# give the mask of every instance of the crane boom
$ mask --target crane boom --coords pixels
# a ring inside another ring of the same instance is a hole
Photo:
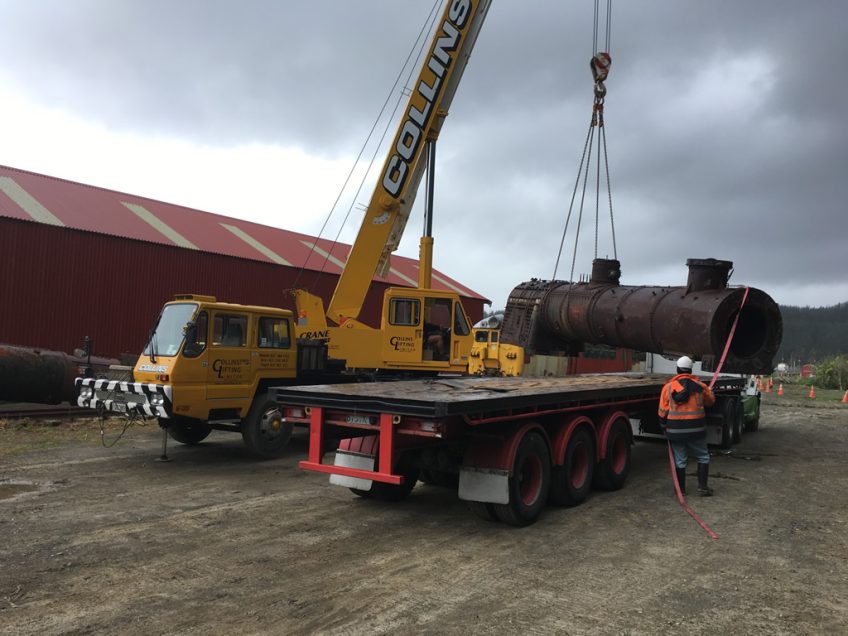
[[[358,317],[375,272],[384,277],[388,271],[390,254],[397,249],[413,204],[425,167],[423,151],[427,141],[436,140],[492,0],[448,0],[437,27],[428,54],[423,63],[358,233],[326,313],[327,317],[337,325]]]

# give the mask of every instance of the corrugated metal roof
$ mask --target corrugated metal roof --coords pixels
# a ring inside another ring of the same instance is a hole
[[[138,240],[295,267],[306,265],[306,269],[339,275],[351,246],[294,232],[93,186],[83,184],[0,165],[0,216],[4,216]],[[377,281],[403,286],[415,285],[418,277],[418,264],[416,260],[392,255],[390,272],[387,278],[375,277]],[[434,271],[433,286],[438,289],[448,289],[473,298],[485,298],[443,273]]]

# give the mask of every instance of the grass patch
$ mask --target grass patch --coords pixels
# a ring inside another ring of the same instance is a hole
[[[101,445],[101,423],[98,419],[60,420],[22,419],[0,420],[0,456],[46,450],[70,444]],[[111,418],[102,422],[108,440],[113,439],[124,427],[124,420],[120,418]],[[149,427],[156,420],[150,420],[145,425]],[[133,424],[133,428],[145,423]]]

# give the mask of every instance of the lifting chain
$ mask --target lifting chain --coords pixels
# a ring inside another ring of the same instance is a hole
[[[611,32],[611,0],[607,0],[607,12],[605,30],[605,51],[598,51],[599,37],[599,0],[595,0],[595,18],[593,38],[593,54],[590,60],[590,68],[594,82],[594,99],[590,123],[565,224],[552,278],[556,279],[558,269],[569,225],[582,179],[582,187],[579,203],[570,276],[570,281],[574,283],[574,274],[585,200],[596,130],[597,136],[595,198],[594,258],[598,258],[599,213],[601,191],[601,158],[603,160],[609,208],[613,253],[613,258],[618,259],[616,242],[604,122],[604,103],[607,92],[605,82],[609,75],[611,64],[610,46]]]

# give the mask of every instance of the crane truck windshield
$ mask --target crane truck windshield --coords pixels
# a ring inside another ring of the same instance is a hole
[[[187,322],[193,317],[198,305],[194,303],[178,303],[165,305],[151,336],[144,350],[143,355],[150,356],[150,355],[173,356],[177,355],[184,339],[184,329]]]

